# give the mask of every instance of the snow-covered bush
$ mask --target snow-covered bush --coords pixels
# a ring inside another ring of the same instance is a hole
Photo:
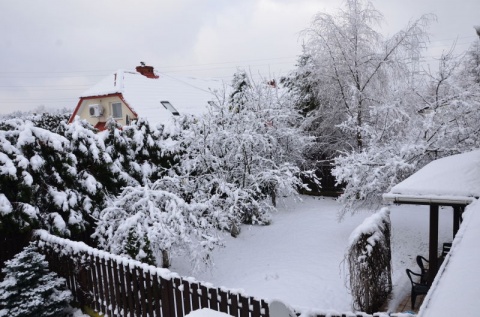
[[[416,144],[399,146],[393,139],[391,144],[385,144],[382,146],[371,146],[360,152],[355,151],[339,155],[335,160],[335,168],[331,171],[335,177],[337,182],[344,184],[343,194],[338,199],[342,204],[342,208],[338,214],[340,220],[349,212],[353,213],[359,209],[372,209],[377,208],[382,202],[382,194],[386,192],[392,187],[413,173],[422,163],[422,155],[425,151],[423,144]]]
[[[219,222],[224,228],[237,227],[241,223],[268,224],[270,220],[269,215],[276,203],[276,198],[296,194],[299,188],[304,187],[299,177],[304,173],[299,167],[303,161],[302,150],[313,141],[298,129],[298,123],[302,119],[283,90],[269,84],[252,82],[244,72],[234,75],[231,93],[226,96],[218,95],[217,101],[211,104],[208,114],[200,118],[185,117],[176,122],[176,126],[167,128],[165,132],[164,150],[174,155],[177,163],[169,176],[159,181],[166,187],[172,186],[181,190],[178,194],[187,201],[208,202],[212,209],[212,213],[223,214]]]
[[[388,208],[384,208],[375,214],[365,219],[364,222],[353,231],[349,239],[349,245],[346,256],[346,260],[349,268],[348,282],[353,299],[353,305],[354,309],[371,313],[379,311],[381,307],[387,299],[392,289],[391,268],[391,247],[390,243],[391,229],[391,225]]]
[[[219,244],[216,222],[209,210],[209,205],[204,203],[187,202],[172,192],[163,190],[161,183],[157,182],[145,186],[125,187],[120,195],[113,200],[101,213],[97,225],[95,236],[98,240],[101,247],[115,254],[123,255],[143,262],[169,267],[171,255],[188,255],[192,261],[193,268],[197,269],[211,260],[210,254],[214,247]]]
[[[67,122],[71,115],[72,110],[65,107],[60,109],[47,108],[44,106],[39,106],[34,109],[29,111],[15,111],[8,114],[0,115],[0,120],[3,121],[13,119],[20,119],[24,121],[29,121],[33,122],[35,126],[54,132],[60,127],[62,122]]]
[[[150,125],[146,119],[140,118],[128,126],[122,128],[112,119],[107,122],[107,130],[99,134],[105,145],[106,152],[111,158],[116,171],[120,173],[119,177],[127,186],[144,185],[150,182],[153,182],[162,177],[166,172],[174,163],[171,156],[167,152],[162,149],[163,131],[163,127],[158,128]]]
[[[0,224],[9,231],[28,230],[35,228],[44,228],[61,235],[69,236],[79,234],[92,226],[94,222],[92,216],[103,208],[105,197],[105,189],[101,182],[108,183],[108,177],[104,177],[109,170],[108,159],[104,157],[98,158],[101,152],[92,132],[79,124],[63,127],[64,136],[52,132],[35,126],[30,121],[14,120],[3,121],[0,128],[0,191],[4,196],[5,203],[12,207],[6,209],[0,216]]]
[[[72,295],[70,291],[66,289],[66,283],[65,279],[58,277],[56,273],[50,272],[48,268],[48,262],[45,260],[45,256],[36,251],[36,246],[32,243],[21,252],[16,255],[12,260],[6,261],[6,267],[2,270],[6,275],[5,279],[0,283],[0,316],[11,317],[32,317],[67,316],[67,311],[70,307],[69,304],[72,299]]]

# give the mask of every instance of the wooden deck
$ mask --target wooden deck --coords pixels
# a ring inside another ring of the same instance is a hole
[[[426,295],[418,295],[416,299],[415,305],[415,309],[413,311],[411,308],[411,301],[410,292],[400,303],[397,307],[395,311],[396,312],[412,312],[416,314],[417,314],[424,300]]]

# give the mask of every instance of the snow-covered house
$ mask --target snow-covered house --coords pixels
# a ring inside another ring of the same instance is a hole
[[[82,94],[78,103],[69,121],[72,122],[76,116],[86,120],[98,129],[103,130],[108,119],[112,116],[120,125],[129,125],[131,121],[141,117],[147,118],[151,124],[166,124],[173,116],[181,114],[192,114],[196,115],[206,112],[208,103],[215,99],[214,91],[221,89],[223,84],[220,80],[173,76],[156,72],[152,66],[147,66],[143,65],[136,67],[136,71],[119,70],[105,78]]]

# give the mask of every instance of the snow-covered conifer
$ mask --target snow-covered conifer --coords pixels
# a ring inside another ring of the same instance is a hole
[[[124,128],[125,133],[124,136],[129,145],[130,167],[130,173],[139,183],[144,184],[148,182],[154,182],[165,174],[166,170],[170,168],[173,163],[171,158],[162,151],[161,145],[161,141],[163,137],[163,126],[159,129],[150,125],[146,119],[142,118],[135,121],[129,126]]]
[[[10,260],[5,262],[5,268],[1,271],[6,275],[4,280],[0,284],[0,316],[11,317],[33,317],[66,316],[72,296],[70,291],[66,289],[66,284],[65,279],[61,278],[55,273],[49,271],[47,261],[45,261],[45,256],[37,252],[34,244],[32,243]]]

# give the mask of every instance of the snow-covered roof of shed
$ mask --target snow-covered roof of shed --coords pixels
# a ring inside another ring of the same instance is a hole
[[[124,99],[132,109],[141,117],[147,118],[151,124],[164,123],[168,122],[173,114],[163,106],[160,102],[167,101],[182,114],[190,114],[197,115],[205,113],[207,110],[208,102],[215,100],[214,91],[223,89],[223,81],[215,79],[204,79],[189,77],[184,77],[168,75],[163,73],[156,73],[160,78],[149,78],[135,71],[120,70],[106,77],[98,83],[83,93],[80,97],[85,97],[104,96],[112,94],[121,93]]]
[[[475,150],[470,152],[454,155],[436,160],[428,164],[418,171],[403,181],[392,188],[389,193],[383,195],[384,200],[401,203],[426,203],[449,204],[469,204],[476,198],[480,196],[480,150]]]
[[[478,268],[480,261],[480,252],[478,245],[480,237],[480,202],[477,200],[466,208],[460,229],[453,242],[452,247],[434,280],[429,292],[420,309],[418,316],[423,317],[470,316],[478,316],[480,313],[480,303],[479,299],[480,291],[480,271]]]

